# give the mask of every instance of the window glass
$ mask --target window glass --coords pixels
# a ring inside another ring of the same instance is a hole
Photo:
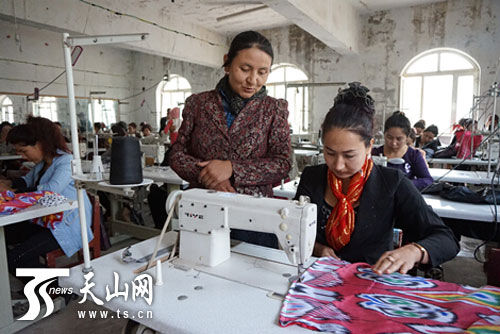
[[[417,73],[434,72],[438,70],[438,54],[431,54],[426,56],[425,56],[417,60],[412,64],[410,66],[407,70],[407,73]]]

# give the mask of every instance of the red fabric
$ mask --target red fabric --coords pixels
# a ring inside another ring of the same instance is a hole
[[[473,152],[471,155],[471,131],[458,130],[455,134],[457,140],[456,143],[455,149],[457,153],[457,158],[472,158],[474,153],[480,144],[483,138],[482,134],[473,136]]]
[[[337,203],[333,209],[328,219],[326,227],[326,238],[328,243],[335,250],[339,250],[349,243],[351,235],[354,229],[355,219],[355,213],[352,205],[358,201],[363,191],[363,187],[371,172],[373,165],[372,159],[366,158],[361,170],[351,177],[346,196],[342,191],[343,182],[335,176],[335,174],[328,168],[328,182],[333,194],[337,198]]]
[[[297,325],[313,330],[337,333],[465,333],[500,333],[500,288],[489,286],[475,288],[396,273],[388,275],[377,275],[371,270],[371,266],[365,263],[352,264],[332,258],[320,258],[301,275],[301,280],[293,283],[284,301],[279,320],[281,327]]]
[[[170,119],[165,126],[164,131],[165,134],[168,134],[169,130],[173,123],[173,120]]]
[[[40,191],[17,194],[11,191],[0,192],[0,215],[9,215],[17,212],[21,210],[32,206],[38,203],[38,202],[43,196],[54,194],[52,191]],[[56,223],[62,221],[63,216],[63,212],[53,214],[39,218],[33,219],[32,222],[47,228],[54,228]]]

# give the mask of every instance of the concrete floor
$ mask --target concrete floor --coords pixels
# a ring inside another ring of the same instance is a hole
[[[17,333],[36,334],[42,334],[46,333],[55,334],[65,334],[70,333],[74,334],[85,333],[90,333],[95,334],[104,333],[108,334],[121,333],[127,322],[126,319],[109,319],[78,319],[78,311],[89,310],[107,311],[106,309],[98,306],[91,302],[87,302],[83,304],[78,304],[77,300],[72,300],[66,308]],[[486,285],[486,277],[483,269],[483,265],[474,259],[472,255],[474,248],[481,242],[475,239],[463,238],[461,242],[461,248],[462,250],[456,258],[444,264],[444,281],[477,287]],[[130,239],[113,246],[108,252],[123,248],[137,241],[138,240]]]

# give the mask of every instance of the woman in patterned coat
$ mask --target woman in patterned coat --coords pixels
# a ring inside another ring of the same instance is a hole
[[[183,121],[177,140],[170,151],[170,165],[179,176],[190,182],[191,187],[201,187],[223,191],[272,196],[272,184],[286,177],[291,165],[287,102],[267,96],[265,86],[273,58],[272,48],[268,40],[257,32],[249,31],[238,34],[232,42],[229,52],[224,57],[224,69],[226,74],[219,82],[214,90],[193,95],[188,98],[183,113]]]
[[[226,74],[219,82],[214,90],[192,95],[187,99],[183,113],[183,120],[178,137],[170,152],[170,165],[179,176],[190,182],[190,187],[199,187],[221,191],[272,196],[272,185],[286,177],[291,167],[290,153],[291,149],[288,123],[287,101],[267,96],[265,85],[273,59],[273,52],[270,42],[262,35],[252,30],[238,34],[233,40],[228,53],[224,57],[224,69]],[[264,242],[260,233],[257,237],[259,244],[276,245],[274,237],[271,243]]]

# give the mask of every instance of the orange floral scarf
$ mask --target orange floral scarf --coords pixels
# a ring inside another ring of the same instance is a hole
[[[364,185],[370,174],[373,166],[373,160],[367,157],[360,171],[353,175],[351,178],[347,192],[345,196],[342,191],[342,181],[336,177],[332,171],[328,168],[328,182],[333,194],[337,198],[337,203],[333,209],[328,219],[326,227],[326,238],[329,245],[335,250],[339,250],[349,243],[351,235],[354,229],[355,219],[355,214],[352,205],[358,201],[363,191]]]

